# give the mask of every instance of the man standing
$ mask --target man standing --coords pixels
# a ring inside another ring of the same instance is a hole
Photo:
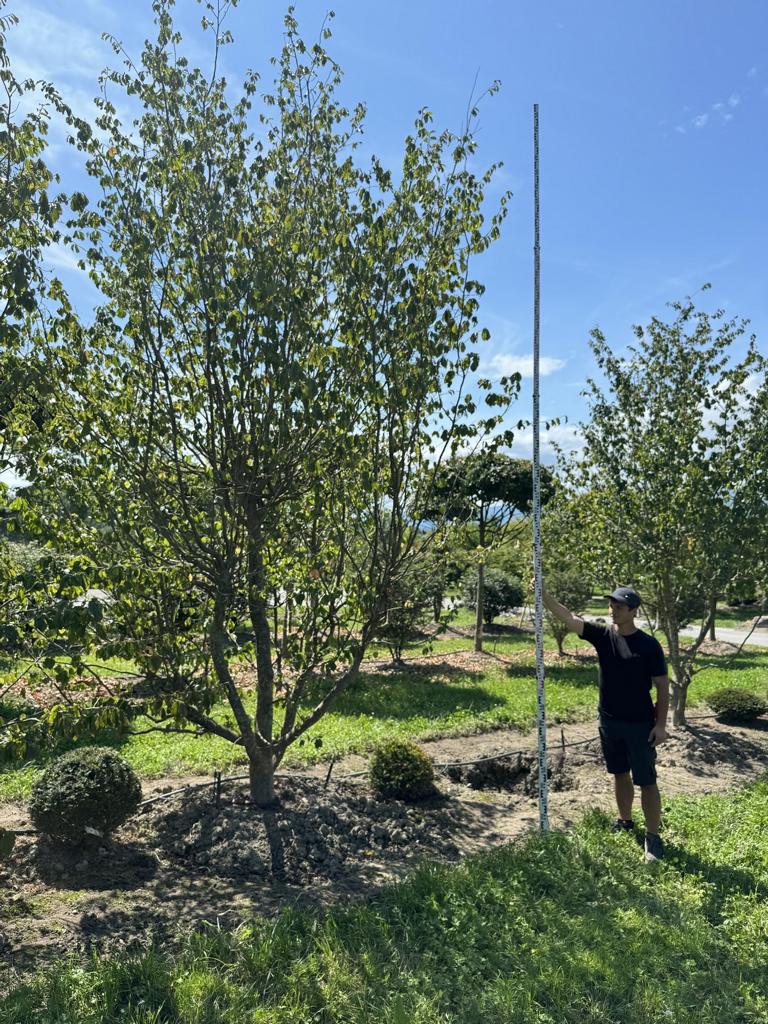
[[[633,831],[632,810],[635,785],[640,787],[642,808],[646,821],[645,859],[652,862],[664,857],[661,836],[661,802],[656,780],[656,746],[667,738],[666,725],[669,702],[669,681],[662,647],[654,637],[637,628],[634,621],[640,602],[640,596],[630,587],[618,587],[608,597],[613,626],[605,626],[589,622],[573,614],[542,588],[543,602],[547,609],[567,627],[596,648],[599,664],[599,733],[607,771],[614,776],[615,795],[619,816],[613,827],[615,831]],[[651,686],[656,686],[657,702],[655,708],[651,697]]]

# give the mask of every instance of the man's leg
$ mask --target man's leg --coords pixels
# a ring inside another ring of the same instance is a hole
[[[655,835],[659,835],[661,827],[661,800],[658,785],[654,784],[641,787],[641,804],[644,814],[647,831]]]
[[[634,797],[634,785],[629,771],[614,775],[614,787],[616,800],[619,816],[622,820],[629,821],[632,817],[632,808]],[[642,808],[646,809],[644,803]]]

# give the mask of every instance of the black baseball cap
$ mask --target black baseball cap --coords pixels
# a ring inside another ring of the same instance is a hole
[[[625,603],[631,609],[637,608],[641,603],[641,599],[638,593],[629,587],[625,587],[619,586],[610,595],[602,595],[607,599],[613,599]]]

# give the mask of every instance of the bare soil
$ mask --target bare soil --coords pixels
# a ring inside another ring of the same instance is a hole
[[[0,805],[0,827],[21,830],[12,853],[0,865],[0,991],[31,970],[66,955],[86,956],[92,949],[115,951],[177,941],[181,930],[216,921],[231,927],[255,914],[274,914],[287,905],[327,906],[339,900],[372,895],[386,882],[405,876],[420,858],[450,861],[513,839],[538,826],[534,732],[504,731],[436,740],[422,744],[438,766],[435,795],[417,804],[374,800],[362,775],[366,760],[353,756],[335,764],[329,781],[327,765],[318,765],[308,773],[285,773],[278,782],[279,804],[266,812],[250,805],[244,783],[225,783],[217,798],[210,778],[162,779],[145,785],[146,804],[111,840],[75,850],[56,848],[32,831],[24,806]],[[729,791],[763,774],[768,767],[768,720],[745,726],[724,725],[711,717],[691,719],[687,728],[675,731],[659,751],[659,781],[663,796]],[[602,766],[595,722],[550,727],[550,822],[553,828],[567,828],[588,808],[613,809],[612,785]]]

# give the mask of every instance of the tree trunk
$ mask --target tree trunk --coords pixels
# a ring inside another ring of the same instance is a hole
[[[675,728],[686,724],[685,715],[688,685],[690,678],[686,673],[680,651],[678,621],[676,607],[670,586],[666,584],[663,589],[661,606],[659,610],[660,625],[667,639],[669,655],[668,659],[672,669],[670,681],[671,685],[670,704],[672,715],[672,723]]]
[[[717,594],[714,594],[710,599],[710,612],[711,618],[709,632],[709,639],[714,642],[716,639],[715,620],[717,604]]]
[[[274,787],[274,769],[272,757],[268,751],[258,750],[255,758],[249,758],[249,780],[251,801],[260,807],[266,807],[276,803],[276,797]]]
[[[478,564],[478,579],[476,603],[476,620],[475,627],[474,648],[475,652],[482,652],[483,648],[483,622],[484,600],[484,573],[485,567],[484,558],[485,524],[482,515],[479,520],[479,545],[482,550],[480,556],[480,560]]]
[[[433,612],[434,620],[436,623],[440,621],[440,619],[442,612],[442,605],[443,595],[433,597]]]
[[[217,677],[226,690],[229,702],[240,730],[241,739],[249,760],[250,793],[252,801],[261,806],[267,806],[275,801],[274,784],[274,767],[271,752],[259,746],[249,717],[238,692],[227,661],[226,650],[227,634],[223,627],[223,603],[220,599],[216,604],[210,632],[210,650]]]
[[[672,714],[672,725],[677,728],[686,725],[686,720],[685,714],[686,710],[688,686],[689,679],[682,682],[673,679],[671,687],[671,691],[670,702]]]
[[[291,628],[291,611],[289,597],[286,595],[282,619],[282,628],[281,645],[283,653],[285,653],[287,649],[288,638]]]

